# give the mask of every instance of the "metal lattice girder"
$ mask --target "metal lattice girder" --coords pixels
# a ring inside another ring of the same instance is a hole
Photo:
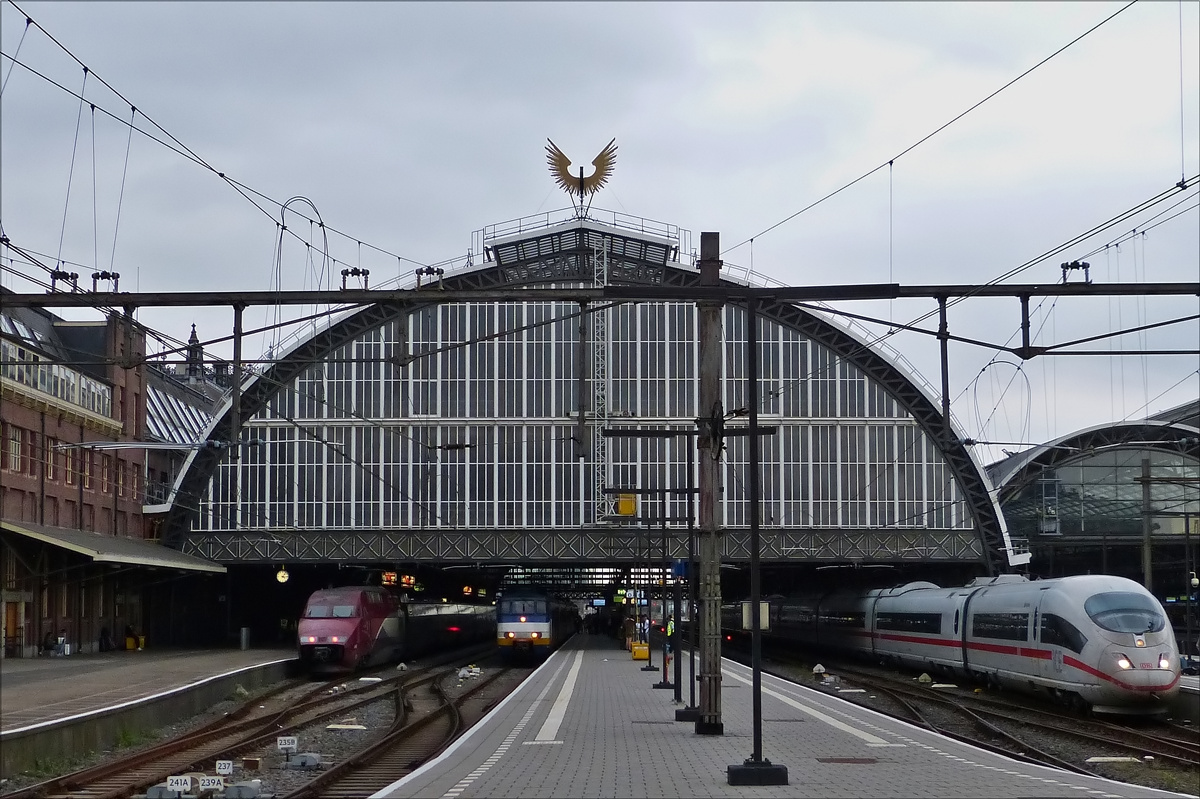
[[[506,532],[483,530],[349,531],[258,534],[223,533],[198,533],[189,537],[184,552],[219,562],[353,562],[426,561],[457,564],[633,564],[662,561],[662,531],[588,529],[563,531],[547,529]],[[888,530],[838,530],[802,531],[760,530],[761,560],[766,563],[832,562],[963,561],[979,559],[979,542],[973,531],[915,531],[899,533]],[[738,528],[722,532],[722,560],[728,562],[749,561],[749,530]],[[667,530],[666,560],[685,559],[688,551],[688,531],[679,529]]]
[[[950,474],[961,490],[972,527],[967,534],[979,537],[978,551],[954,547],[953,552],[982,559],[991,574],[1005,566],[1008,552],[1000,517],[986,479],[959,437],[943,421],[940,408],[903,370],[843,329],[815,313],[792,304],[762,302],[759,314],[798,332],[825,347],[887,389],[918,424],[944,458]],[[393,320],[438,302],[432,291],[429,302],[379,303],[348,314],[303,342],[243,386],[240,403],[242,427],[282,389],[314,364],[324,361],[332,351]],[[498,266],[446,277],[444,284],[448,290],[526,286],[571,280],[586,284],[595,279],[587,250],[572,255],[506,267]],[[223,454],[221,450],[194,450],[176,485],[174,499],[163,529],[166,544],[191,552],[196,546],[186,543],[191,535],[200,540],[212,540],[214,536],[190,530],[203,494]],[[693,269],[611,259],[609,283],[654,286],[699,287],[699,273]],[[571,549],[564,543],[574,537],[581,557],[592,557],[579,530],[554,530],[548,534],[559,541],[526,548],[521,556],[536,560]],[[228,441],[233,428],[230,407],[227,403],[207,432],[208,440]],[[219,547],[204,546],[210,559],[227,562],[238,558],[214,554]],[[421,557],[441,558],[437,546],[421,550]],[[475,542],[482,559],[496,554]],[[316,536],[359,534],[363,531],[314,533]],[[387,536],[403,541],[408,533],[388,532]],[[411,551],[400,556],[413,558]]]

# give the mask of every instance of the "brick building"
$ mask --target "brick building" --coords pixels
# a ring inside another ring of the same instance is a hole
[[[224,573],[224,567],[154,543],[153,515],[144,513],[148,482],[170,479],[171,455],[154,447],[162,440],[163,425],[146,416],[152,384],[168,378],[144,363],[145,332],[116,313],[96,322],[66,321],[40,309],[4,308],[0,293],[0,597],[3,603],[4,657],[33,656],[61,635],[75,652],[106,648],[109,640],[122,647],[127,626],[146,634],[150,627],[169,630],[175,583],[189,575]],[[195,424],[178,433],[194,433]]]

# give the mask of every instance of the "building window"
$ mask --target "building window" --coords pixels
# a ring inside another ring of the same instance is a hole
[[[76,480],[77,454],[75,448],[71,447],[64,450],[64,463],[65,481],[67,485],[75,485]]]
[[[57,454],[55,447],[57,443],[55,439],[47,438],[45,441],[45,476],[47,480],[55,480],[57,476],[56,464]]]
[[[22,433],[21,429],[11,425],[8,425],[8,444],[7,448],[8,468],[16,473],[22,470]]]

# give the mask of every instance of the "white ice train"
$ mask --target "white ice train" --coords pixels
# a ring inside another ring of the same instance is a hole
[[[916,582],[893,588],[835,592],[804,598],[770,598],[769,637],[813,646],[856,651],[882,660],[978,680],[1023,692],[1047,694],[1069,705],[1105,713],[1138,714],[1162,712],[1179,689],[1180,659],[1174,635],[1160,602],[1142,586],[1125,578],[1103,575],[1086,575],[1031,581],[1019,574],[978,579],[964,587],[942,588],[928,582]],[[742,627],[740,607],[726,606],[726,630]]]

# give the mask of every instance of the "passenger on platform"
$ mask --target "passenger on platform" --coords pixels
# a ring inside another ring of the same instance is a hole
[[[60,656],[64,656],[66,653],[67,637],[67,632],[65,628],[60,630],[55,647],[54,654]]]
[[[106,652],[115,649],[115,643],[112,638],[110,631],[108,627],[103,627],[100,632],[99,645],[99,651]]]
[[[57,640],[52,630],[47,630],[42,642],[42,654],[47,655],[53,654],[57,644]]]
[[[127,624],[124,631],[125,643],[125,649],[130,650],[136,650],[139,648],[137,635],[131,624]]]
[[[673,613],[667,616],[666,635],[666,651],[671,652],[671,643],[675,627],[673,619]]]

